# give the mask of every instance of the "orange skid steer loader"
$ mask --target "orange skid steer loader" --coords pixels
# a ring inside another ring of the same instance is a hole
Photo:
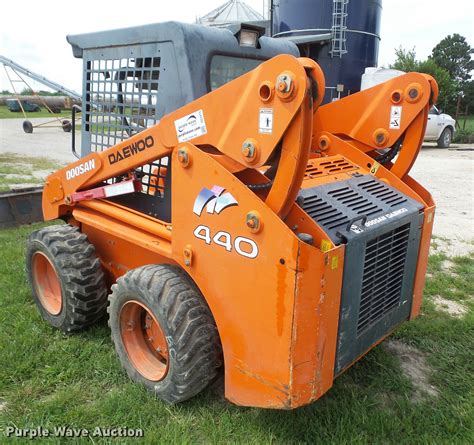
[[[107,310],[115,350],[128,375],[167,402],[181,402],[199,393],[224,369],[226,398],[236,404],[266,408],[292,409],[313,402],[330,389],[335,378],[385,338],[403,321],[415,318],[420,310],[435,206],[429,193],[408,175],[420,149],[430,108],[437,98],[437,85],[429,75],[411,73],[321,107],[325,86],[324,75],[315,61],[299,57],[291,43],[259,36],[257,29],[241,29],[237,32],[171,23],[130,29],[69,37],[76,56],[84,59],[84,88],[81,159],[48,176],[43,195],[44,220],[62,219],[66,225],[54,225],[35,231],[29,238],[26,262],[34,299],[44,319],[65,332],[77,331],[101,319]]]

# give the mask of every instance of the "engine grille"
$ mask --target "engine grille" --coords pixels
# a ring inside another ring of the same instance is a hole
[[[339,156],[334,156],[332,157],[324,158],[320,158],[310,159],[307,166],[305,173],[305,179],[314,178],[322,176],[344,172],[348,172],[358,170],[358,167],[354,165],[348,161],[343,157]]]
[[[364,264],[361,299],[357,327],[357,335],[368,329],[392,309],[400,305],[401,295],[407,252],[410,230],[410,224],[406,224],[375,238],[367,243]]]
[[[357,186],[369,193],[373,196],[391,207],[394,207],[407,201],[406,197],[405,197],[393,189],[389,189],[386,185],[377,181],[372,179],[359,183]]]
[[[303,207],[304,211],[312,218],[324,227],[329,229],[333,229],[341,226],[349,222],[349,218],[322,198],[317,196],[312,196],[305,199]]]
[[[331,181],[299,191],[303,199],[302,208],[326,233],[335,244],[345,244],[344,267],[341,295],[335,370],[336,376],[398,325],[409,317],[413,295],[413,290],[423,218],[422,205],[375,177],[352,172],[349,179]]]

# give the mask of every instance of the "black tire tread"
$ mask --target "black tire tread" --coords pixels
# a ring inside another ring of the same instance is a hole
[[[451,128],[449,127],[445,127],[447,128],[444,128],[438,140],[437,141],[437,146],[440,148],[449,148],[449,144],[447,145],[445,145],[444,141],[444,137],[446,132],[450,132],[451,136],[450,140],[452,143],[453,132]]]
[[[168,345],[170,352],[170,358],[173,362],[167,375],[163,380],[168,380],[165,385],[153,385],[157,382],[143,382],[143,376],[141,381],[160,398],[170,403],[176,403],[184,401],[196,395],[214,380],[223,362],[221,345],[218,333],[211,312],[198,289],[185,272],[177,267],[169,265],[147,265],[130,271],[119,279],[112,287],[112,292],[109,298],[109,311],[120,310],[114,307],[114,300],[120,293],[127,293],[132,294],[139,289],[145,290],[149,298],[156,300],[166,318],[170,332],[165,335],[172,337],[173,345]],[[116,346],[117,353],[123,362],[117,342],[121,342],[120,334],[112,330],[112,339]],[[137,373],[129,371],[128,366],[124,366],[131,379],[136,380]]]
[[[86,235],[80,232],[78,228],[68,225],[54,225],[36,231],[31,234],[28,241],[28,249],[34,249],[33,245],[35,241],[43,244],[52,255],[62,287],[63,306],[66,305],[66,316],[59,327],[63,331],[67,333],[83,329],[95,323],[104,316],[107,303],[107,291],[104,274],[99,260],[95,254],[95,248],[88,240]],[[27,270],[31,286],[33,287],[31,276],[30,262],[27,260]]]

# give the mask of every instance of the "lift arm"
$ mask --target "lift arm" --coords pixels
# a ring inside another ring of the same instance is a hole
[[[43,210],[46,219],[54,219],[68,212],[71,207],[71,194],[103,184],[107,179],[132,172],[136,168],[168,155],[175,149],[185,162],[189,154],[181,144],[190,140],[233,173],[248,169],[255,169],[265,166],[273,154],[278,150],[278,168],[265,202],[282,218],[287,213],[300,188],[309,156],[311,140],[313,112],[321,101],[324,89],[324,77],[317,64],[309,59],[300,59],[287,55],[280,55],[262,64],[252,71],[166,116],[156,125],[102,152],[92,153],[48,177],[43,196]]]
[[[381,164],[401,179],[407,175],[416,159],[422,144],[426,128],[428,111],[438,98],[438,87],[435,80],[429,74],[409,73],[374,87],[321,107],[314,116],[312,150],[320,154],[337,154],[343,145],[353,151],[365,153],[377,161],[368,166],[372,170]],[[398,155],[396,161],[391,161]]]

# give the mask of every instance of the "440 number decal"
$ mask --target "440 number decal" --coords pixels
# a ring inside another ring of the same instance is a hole
[[[224,231],[219,231],[213,236],[211,236],[211,231],[209,227],[200,224],[194,231],[194,236],[199,239],[203,240],[207,245],[215,244],[224,248],[230,253],[233,249],[238,254],[244,257],[252,259],[257,257],[259,252],[257,244],[253,240],[238,235],[234,240],[230,234]]]

